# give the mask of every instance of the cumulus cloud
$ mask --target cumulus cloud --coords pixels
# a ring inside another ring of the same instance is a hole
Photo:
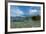
[[[24,14],[23,11],[19,10],[21,9],[16,9],[15,12],[16,16],[20,16]]]
[[[21,11],[17,6],[16,8],[12,8],[11,11],[11,16],[22,16],[24,14],[23,11]]]
[[[37,13],[37,10],[33,9],[31,10],[30,8],[29,13],[31,15],[33,15]]]

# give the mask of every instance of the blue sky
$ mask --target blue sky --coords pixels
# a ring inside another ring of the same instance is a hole
[[[36,15],[34,16],[39,15],[40,15],[40,6],[21,6],[11,5],[10,8],[10,15],[13,16],[29,16]]]

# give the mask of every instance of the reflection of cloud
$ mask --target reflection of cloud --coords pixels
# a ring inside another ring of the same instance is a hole
[[[33,9],[31,10],[29,10],[29,14],[31,15],[35,15],[37,12],[37,10]]]

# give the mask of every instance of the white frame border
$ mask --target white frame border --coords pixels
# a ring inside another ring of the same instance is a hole
[[[8,32],[13,32],[16,31],[14,32],[21,31],[32,31],[39,30],[43,30],[43,4],[32,4],[20,3],[13,3],[9,2],[8,5],[8,26],[7,24],[8,28]],[[11,29],[10,26],[10,5],[16,5],[27,6],[41,6],[41,27],[37,27],[31,28],[18,28],[14,29],[16,28]]]

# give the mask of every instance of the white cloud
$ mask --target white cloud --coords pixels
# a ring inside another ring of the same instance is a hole
[[[17,6],[16,8],[12,8],[11,11],[11,16],[22,16],[24,14],[23,11],[21,11]]]
[[[24,14],[23,11],[22,11],[17,7],[15,11],[16,16],[20,16]]]
[[[33,15],[38,11],[34,9],[31,10],[30,8],[29,13],[29,14]]]

